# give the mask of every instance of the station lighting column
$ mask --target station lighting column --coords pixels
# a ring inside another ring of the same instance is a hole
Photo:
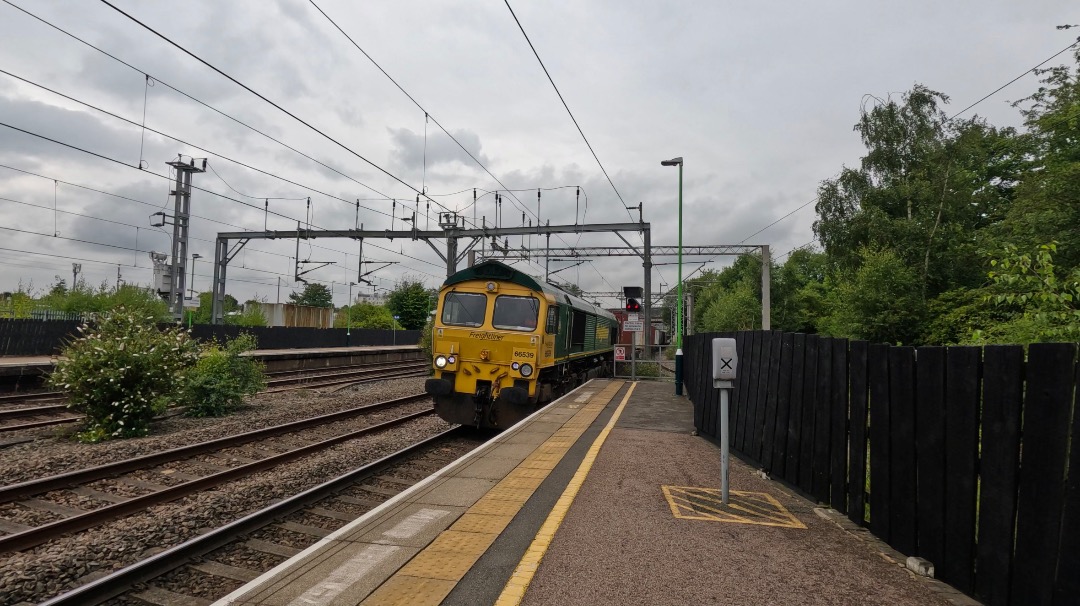
[[[679,170],[678,232],[678,294],[676,330],[675,385],[675,395],[682,395],[683,389],[683,353],[682,346],[683,296],[682,261],[682,221],[683,157],[678,157],[660,162],[662,166],[678,166]]]

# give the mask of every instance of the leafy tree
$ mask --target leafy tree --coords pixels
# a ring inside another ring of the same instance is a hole
[[[1080,194],[1080,68],[1060,66],[1038,71],[1042,77],[1042,86],[1032,95],[1013,104],[1021,109],[1028,131],[1022,139],[1028,144],[1031,166],[1017,192],[1017,199],[995,233],[1003,240],[1023,250],[1033,250],[1048,242],[1058,242],[1055,258],[1060,278],[1080,264]],[[1080,49],[1073,56],[1080,65]]]
[[[831,313],[822,323],[826,333],[879,342],[911,344],[917,341],[925,311],[919,288],[920,278],[917,272],[901,260],[892,250],[863,248],[860,252],[859,268],[851,275],[827,280]]]
[[[336,316],[334,326],[339,329],[348,327],[357,328],[389,330],[402,327],[396,324],[390,311],[386,306],[377,305],[364,301],[351,306],[344,306]]]
[[[213,295],[212,291],[207,291],[199,293],[199,306],[196,312],[193,320],[195,324],[212,324],[212,315]],[[241,310],[238,300],[230,294],[224,295],[223,314],[230,314]],[[228,318],[236,316],[225,315],[226,321],[228,323]]]
[[[1012,129],[995,129],[976,117],[966,121],[949,121],[939,106],[949,101],[947,96],[919,85],[897,100],[881,101],[863,112],[855,129],[868,149],[858,169],[845,168],[837,178],[824,181],[819,189],[818,216],[814,229],[833,267],[844,273],[857,269],[862,259],[862,248],[891,249],[901,260],[917,270],[919,295],[926,300],[958,286],[977,287],[984,281],[979,239],[980,231],[1000,220],[1010,205],[1026,167],[1026,150]]]
[[[700,313],[695,329],[700,332],[751,330],[761,328],[761,302],[756,294],[754,285],[744,280],[729,289],[717,284],[706,290],[712,291],[709,305]]]
[[[405,277],[390,294],[386,306],[398,320],[405,329],[416,330],[423,328],[430,312],[433,308],[434,292],[426,288],[420,280],[415,278]]]
[[[316,283],[306,283],[302,292],[295,292],[290,293],[289,298],[290,303],[298,305],[329,308],[333,307],[332,293],[328,287],[322,284]]]
[[[990,261],[995,270],[990,272],[994,293],[983,298],[999,308],[1011,312],[1010,320],[986,325],[984,329],[976,331],[974,338],[978,340],[990,338],[995,342],[1027,343],[1041,341],[1080,341],[1080,267],[1075,267],[1063,278],[1059,278],[1055,269],[1053,255],[1058,251],[1057,242],[1039,246],[1034,255],[1023,253],[1014,245],[1007,245],[1002,253]]]
[[[771,302],[771,321],[774,329],[792,332],[815,333],[820,331],[818,324],[821,318],[826,312],[827,292],[825,286],[825,279],[827,272],[827,259],[823,253],[800,249],[791,253],[784,264],[772,269]]]

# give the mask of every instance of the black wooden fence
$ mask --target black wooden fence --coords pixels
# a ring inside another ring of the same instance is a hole
[[[690,336],[686,340],[686,387],[695,407],[695,422],[700,433],[718,436],[719,396],[711,381],[711,338],[730,335],[736,339],[739,367],[730,407],[731,447],[780,478],[847,515],[904,554],[921,556],[934,563],[937,577],[991,605],[1080,605],[1080,382],[1077,344],[1032,344],[1026,352],[1019,346],[953,347],[901,347],[791,333],[758,331]]]
[[[249,332],[256,336],[259,349],[278,349],[311,348],[377,345],[416,345],[421,331],[408,330],[342,329],[289,328],[285,327],[252,327],[196,325],[192,327],[192,336],[202,342],[214,338],[220,341],[230,340],[242,332]],[[17,319],[0,319],[0,355],[57,355],[64,343],[78,334],[77,329],[81,323],[76,321]]]

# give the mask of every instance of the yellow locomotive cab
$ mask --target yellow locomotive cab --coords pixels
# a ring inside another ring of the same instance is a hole
[[[560,332],[559,306],[569,308],[569,296],[502,264],[490,261],[460,272],[448,278],[440,292],[432,338],[434,378],[428,380],[425,386],[434,399],[436,413],[449,422],[493,428],[505,428],[517,422],[551,399],[555,391],[568,380],[568,364],[558,365],[557,352],[570,346],[570,330]],[[590,325],[595,334],[602,334],[607,339],[610,329],[606,324],[601,328],[594,319]],[[586,357],[577,355],[577,364]]]

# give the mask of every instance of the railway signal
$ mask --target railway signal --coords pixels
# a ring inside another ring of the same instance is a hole
[[[637,313],[641,310],[641,306],[638,300],[633,298],[628,298],[626,302],[625,308],[627,312]]]

